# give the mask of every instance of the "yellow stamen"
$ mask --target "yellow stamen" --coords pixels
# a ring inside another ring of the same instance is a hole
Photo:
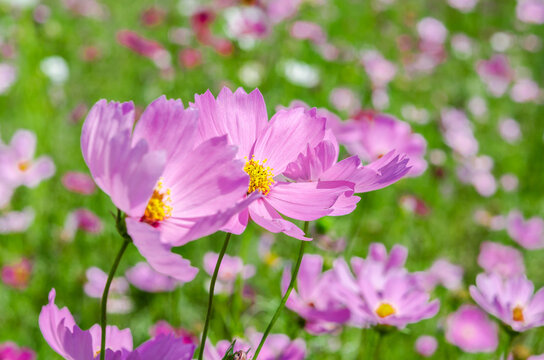
[[[141,221],[145,222],[151,225],[157,225],[157,223],[171,216],[173,208],[168,204],[172,202],[170,197],[171,193],[170,189],[163,190],[163,184],[161,179],[154,190],[145,210],[145,212],[141,219]]]
[[[396,312],[393,306],[388,303],[381,303],[377,309],[376,310],[376,314],[381,318],[385,318],[391,315],[394,315]]]
[[[518,306],[516,306],[513,310],[513,319],[514,321],[523,322],[524,320],[523,310],[522,307]]]
[[[27,171],[30,168],[31,164],[29,161],[23,161],[18,163],[18,169],[23,172]]]
[[[275,183],[274,178],[273,169],[269,167],[265,167],[266,159],[261,161],[252,159],[253,157],[248,161],[247,161],[243,169],[250,177],[250,181],[247,194],[249,194],[255,191],[255,190],[259,190],[263,195],[267,195],[269,193],[271,184]]]

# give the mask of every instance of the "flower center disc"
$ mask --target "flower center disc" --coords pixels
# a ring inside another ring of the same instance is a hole
[[[377,309],[376,310],[376,314],[381,318],[385,318],[391,315],[394,315],[396,312],[393,306],[387,303],[381,303]]]
[[[171,216],[172,210],[172,206],[168,205],[171,201],[170,194],[170,189],[166,189],[166,191],[163,191],[163,186],[162,181],[159,181],[148,203],[143,216],[140,221],[145,222],[153,226],[157,226],[159,222]]]
[[[250,181],[247,194],[249,194],[255,191],[255,190],[259,190],[263,195],[267,195],[269,193],[271,184],[275,183],[274,178],[273,169],[269,167],[265,167],[266,159],[261,161],[252,159],[253,157],[248,161],[247,161],[243,169],[250,177]]]
[[[524,320],[523,310],[520,306],[516,306],[513,310],[513,319],[514,321],[523,322]]]

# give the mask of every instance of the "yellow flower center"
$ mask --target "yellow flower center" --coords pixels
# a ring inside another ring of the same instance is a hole
[[[255,190],[259,190],[263,195],[267,195],[269,193],[271,184],[275,183],[274,178],[273,169],[269,167],[265,167],[266,159],[261,161],[252,159],[253,157],[248,161],[247,161],[243,169],[250,177],[250,181],[247,194],[249,194],[255,191]]]
[[[167,218],[171,216],[173,208],[168,204],[172,202],[170,197],[171,191],[168,189],[164,190],[162,180],[159,181],[148,203],[143,216],[140,220],[154,226],[158,225],[158,222],[162,221]]]
[[[18,163],[18,169],[23,172],[27,171],[30,167],[31,163],[28,161],[23,161]]]
[[[514,321],[523,322],[524,320],[523,310],[522,307],[518,306],[516,306],[513,310],[513,319]]]
[[[393,306],[388,303],[381,303],[377,309],[376,310],[376,314],[381,318],[385,318],[391,315],[394,315],[396,312]]]
[[[20,264],[15,267],[14,272],[14,276],[16,280],[19,284],[25,284],[28,280],[30,276],[30,274],[28,270],[24,265]]]

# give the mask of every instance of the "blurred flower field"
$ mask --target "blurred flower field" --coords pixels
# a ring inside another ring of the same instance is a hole
[[[247,0],[111,1],[99,0],[0,0],[0,360],[61,359],[198,359],[202,348],[204,360],[251,359],[285,292],[295,285],[257,358],[264,360],[339,359],[544,359],[544,289],[544,211],[543,0]],[[101,347],[101,301],[109,272],[121,246],[119,266],[108,291],[107,324],[117,326],[106,331],[106,347]],[[213,309],[209,305],[210,285],[214,286]],[[299,273],[290,285],[292,271]]]

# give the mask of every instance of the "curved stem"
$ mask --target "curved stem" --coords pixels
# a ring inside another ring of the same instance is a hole
[[[266,339],[273,327],[285,305],[290,294],[294,287],[303,256],[306,242],[302,240],[299,251],[297,262],[293,270],[290,282],[288,288],[281,301],[265,331],[259,344],[256,350],[254,355],[253,360],[257,360],[259,354],[266,340]],[[309,223],[310,222],[306,221],[304,227],[304,233],[307,234],[308,233]]]
[[[199,355],[198,359],[202,360],[206,341],[209,324],[213,307],[214,290],[219,270],[221,263],[226,251],[230,239],[232,234],[231,233],[227,233],[220,253],[213,273],[210,285],[209,294],[209,298],[207,311],[205,323],[201,339],[199,351]]]
[[[126,233],[122,235],[124,240],[122,245],[118,253],[110,270],[105,287],[103,292],[101,304],[101,316],[100,320],[101,332],[101,341],[100,360],[105,360],[105,346],[106,332],[107,310],[107,305],[108,295],[112,281],[121,259],[124,253],[131,241],[130,237]]]

